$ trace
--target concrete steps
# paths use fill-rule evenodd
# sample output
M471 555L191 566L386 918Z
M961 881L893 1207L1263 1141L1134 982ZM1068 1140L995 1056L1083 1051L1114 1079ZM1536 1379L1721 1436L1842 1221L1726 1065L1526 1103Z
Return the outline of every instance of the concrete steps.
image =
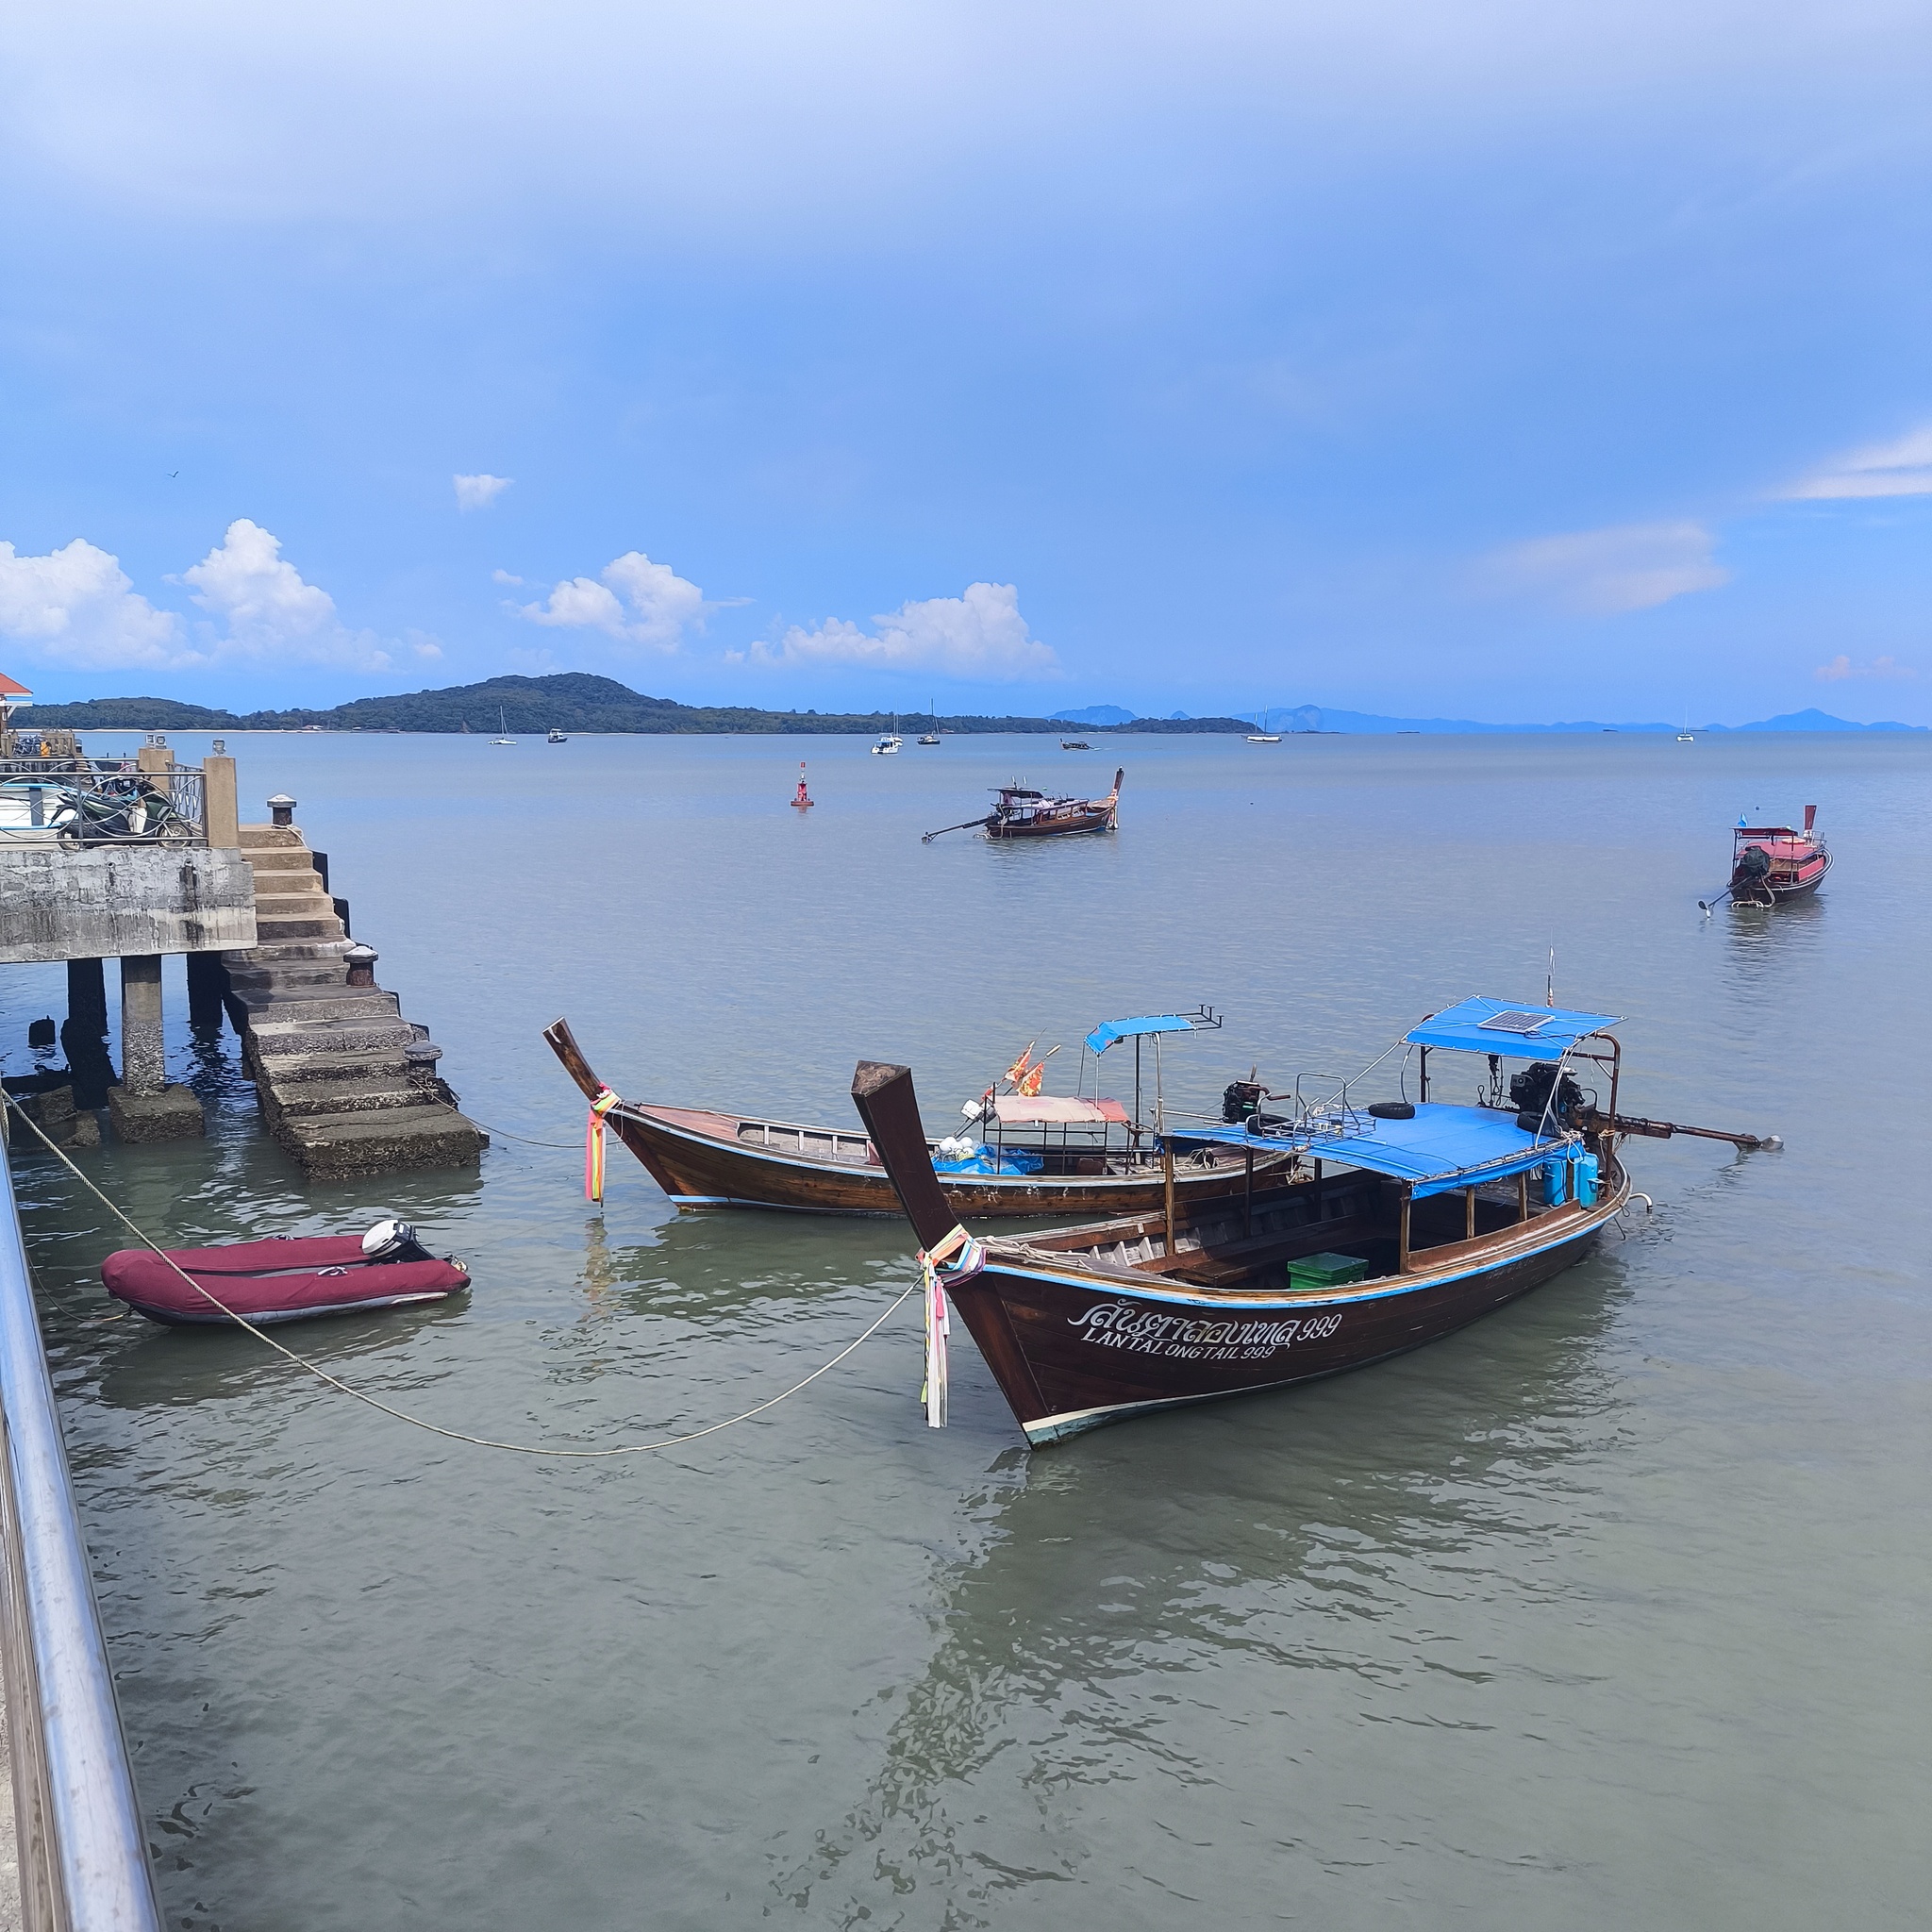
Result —
M244 1036L243 1058L266 1125L279 1144L312 1178L335 1178L469 1163L487 1143L487 1137L459 1112L456 1097L434 1071L439 1055L425 1029L403 1019L397 995L370 984L349 985L351 945L308 847L294 826L242 826L241 846L256 875L257 947L223 956L228 974L228 1006Z
M322 1118L282 1118L276 1139L313 1178L329 1179L394 1173L401 1170L470 1164L488 1141L474 1124L454 1109L439 1107Z

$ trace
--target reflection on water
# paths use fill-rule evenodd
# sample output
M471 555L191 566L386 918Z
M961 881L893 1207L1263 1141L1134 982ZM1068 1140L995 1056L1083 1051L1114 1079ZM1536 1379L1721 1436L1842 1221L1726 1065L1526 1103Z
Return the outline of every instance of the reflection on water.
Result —
M232 1042L171 1034L172 1068L209 1107L208 1142L85 1155L86 1171L145 1228L178 1244L357 1226L394 1210L475 1272L460 1302L284 1331L330 1374L444 1426L525 1442L598 1447L700 1427L788 1388L850 1342L909 1279L903 1227L732 1215L681 1219L617 1147L602 1212L581 1199L581 1104L539 1037L562 1010L626 1094L843 1121L858 1057L908 1058L937 1120L1032 1038L1072 1042L1103 1015L1215 1003L1230 1019L1166 1061L1170 1101L1211 1108L1230 1074L1362 1063L1406 1021L1471 991L1541 992L1554 943L1558 996L1627 1015L1624 1102L1642 1114L1784 1135L1776 1157L1681 1141L1633 1143L1629 1161L1658 1210L1553 1284L1447 1342L1340 1381L1134 1424L1027 1457L985 1367L961 1341L947 1431L923 1427L915 1304L839 1368L758 1420L672 1452L592 1466L483 1453L402 1427L229 1334L162 1332L107 1301L97 1265L127 1238L54 1161L21 1153L15 1171L124 1708L172 1923L224 1930L414 1926L1048 1928L1315 1923L1327 1932L1666 1925L1757 1932L1912 1924L1931 1876L1914 1806L1925 1729L1918 1445L1932 1437L1927 1199L1906 1171L1921 1101L1908 1051L1929 922L1916 864L1932 824L1924 743L1757 739L1682 748L1607 736L1578 741L1132 741L1121 834L1060 851L917 840L1042 755L1039 746L950 741L924 764L814 741L810 823L787 810L798 749L783 742L584 740L523 757L454 741L243 739L244 796L291 790L411 1015L430 1024L469 1111L502 1132L478 1171L309 1187L257 1131ZM1790 794L1827 804L1837 861L1821 899L1767 914L1696 911L1741 804ZM59 1004L59 969L0 976L0 1045ZM621 841L557 837L624 796ZM493 910L486 950L475 908L504 876L543 884Z
M1553 1526L1589 1486L1586 1463L1617 1439L1616 1396L1596 1355L1624 1285L1615 1260L1597 1260L1547 1290L1541 1317L1461 1339L1445 1385L1393 1371L1187 1415L1162 1452L1158 1487L1150 1491L1133 1444L1098 1438L1081 1458L1002 1454L983 1488L964 1497L980 1547L942 1573L931 1661L917 1681L882 1692L882 1760L861 1794L798 1864L774 1856L777 1894L834 1924L865 1916L880 1872L907 1893L944 1888L948 1925L993 1925L1028 1893L1059 1923L1087 1924L1086 1910L1054 1892L1106 1853L1091 1819L1166 1792L1197 1792L1211 1814L1231 1764L1226 1741L1274 1712L1342 1714L1353 1704L1449 1733L1484 1727L1453 1707L1459 1692L1478 1700L1490 1670L1448 1657L1458 1600L1504 1593L1522 1610L1560 1609L1565 1585L1539 1561ZM1278 1797L1325 1773L1292 1761L1256 1769ZM1026 1798L989 1831L988 1780Z

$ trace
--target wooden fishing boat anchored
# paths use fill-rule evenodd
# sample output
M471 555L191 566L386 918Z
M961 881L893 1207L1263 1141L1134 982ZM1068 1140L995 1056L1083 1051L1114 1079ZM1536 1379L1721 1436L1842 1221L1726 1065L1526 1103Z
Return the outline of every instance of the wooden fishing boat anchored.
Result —
M893 1181L928 1268L928 1317L943 1335L946 1298L957 1307L1031 1444L1040 1445L1150 1410L1296 1383L1380 1361L1447 1334L1536 1288L1577 1261L1631 1196L1616 1146L1624 1133L1697 1132L1748 1148L1777 1144L1756 1137L1624 1119L1617 1111L1621 1052L1607 1016L1472 998L1426 1020L1397 1043L1415 1051L1421 1099L1357 1106L1344 1087L1322 1102L1194 1128L1171 1127L1163 1144L1175 1160L1204 1142L1249 1159L1285 1158L1287 1166L1233 1194L1197 1203L1172 1197L1156 1211L1071 1229L974 1241L962 1230L926 1159L909 1070L860 1061L852 1089L858 1112ZM1430 1102L1428 1056L1441 1049L1487 1057L1491 1074L1484 1105ZM1601 1110L1572 1071L1607 1074L1607 1106ZM1503 1088L1503 1059L1535 1062Z
M1700 908L1707 912L1728 898L1736 905L1767 907L1811 894L1819 888L1831 863L1828 846L1815 835L1816 805L1806 806L1802 833L1788 826L1751 826L1741 820L1734 831L1734 860L1731 877L1725 889L1709 901L1699 901Z
M1248 1183L1243 1152L1207 1145L1190 1151L1170 1170L1152 1128L1140 1124L1117 1100L1040 1094L1030 1047L1003 1083L1036 1090L986 1094L961 1110L987 1140L967 1133L939 1141L919 1130L920 1155L956 1218L1145 1213L1161 1206L1169 1191L1184 1204L1240 1193ZM543 1036L581 1091L679 1209L763 1208L823 1214L893 1216L902 1210L891 1177L865 1134L707 1109L617 1101L588 1063L565 1021L559 1019ZM1085 1043L1096 1056L1124 1039L1136 1043L1136 1107L1140 1110L1140 1041L1220 1024L1204 1012L1106 1023ZM1285 1163L1286 1156L1266 1156L1260 1165L1265 1175Z
M948 830L982 829L990 840L1025 839L1117 830L1117 805L1124 774L1123 768L1117 770L1111 791L1100 800L1049 795L1017 783L994 789L996 803L986 816L923 835L923 842L929 843Z

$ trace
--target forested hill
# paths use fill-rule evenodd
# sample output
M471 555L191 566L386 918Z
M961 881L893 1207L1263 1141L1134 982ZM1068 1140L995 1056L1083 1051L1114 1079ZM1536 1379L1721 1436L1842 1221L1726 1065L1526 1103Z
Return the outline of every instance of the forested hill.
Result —
M670 734L876 734L892 723L889 713L845 714L695 707L639 694L612 679L581 672L540 676L503 675L475 685L357 700L330 708L235 713L156 697L106 698L63 705L38 705L20 723L76 729L132 728L172 730L323 729L340 731L441 733L496 733L500 711L510 731L526 735L555 728L572 732ZM1068 724L1046 718L1015 716L941 716L941 728L953 733L1243 732L1253 724L1228 718L1138 720L1123 724ZM926 726L921 716L901 714L900 728L913 734Z

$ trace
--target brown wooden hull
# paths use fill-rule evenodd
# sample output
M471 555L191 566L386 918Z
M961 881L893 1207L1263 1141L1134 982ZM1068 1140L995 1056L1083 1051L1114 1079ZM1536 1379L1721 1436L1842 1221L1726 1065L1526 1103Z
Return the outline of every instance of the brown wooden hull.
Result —
M749 1208L824 1214L898 1217L903 1209L886 1170L740 1142L738 1117L632 1105L610 1112L608 1124L682 1210ZM1158 1172L1125 1176L941 1176L941 1185L956 1215L964 1220L1065 1215L1108 1217L1158 1211L1164 1199L1164 1177ZM1174 1184L1177 1208L1241 1196L1247 1185L1241 1162L1238 1159L1208 1170L1177 1168ZM798 1129L804 1136L832 1140L832 1130ZM1270 1163L1257 1162L1257 1174L1266 1175Z
M1438 1340L1538 1287L1578 1260L1628 1195L1621 1177L1614 1194L1590 1208L1569 1206L1490 1238L1419 1254L1407 1273L1311 1292L1228 1292L1109 1270L1054 1265L1046 1252L1017 1260L1018 1242L994 1241L981 1274L948 1286L954 1305L991 1369L1030 1443L1037 1446L1153 1409L1291 1385L1365 1366Z

